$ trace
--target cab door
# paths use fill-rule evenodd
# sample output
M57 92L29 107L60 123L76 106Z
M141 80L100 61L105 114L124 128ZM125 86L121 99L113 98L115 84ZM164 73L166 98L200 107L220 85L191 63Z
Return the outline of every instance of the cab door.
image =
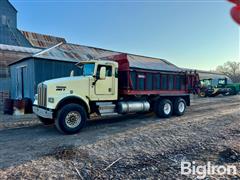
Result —
M97 73L96 74L97 78L99 77L100 73L101 66L102 67L106 67L106 78L101 80L102 79L98 79L95 86L95 94L98 95L113 95L115 92L114 84L113 69L112 71L113 67L110 65L98 65L97 69Z

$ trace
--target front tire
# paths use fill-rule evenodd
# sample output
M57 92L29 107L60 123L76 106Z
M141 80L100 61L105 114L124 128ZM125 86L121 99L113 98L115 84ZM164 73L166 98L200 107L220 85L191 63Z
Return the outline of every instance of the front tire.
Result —
M186 107L186 103L184 99L182 98L177 98L174 103L174 107L173 111L175 115L180 116L181 116L185 113Z
M171 117L171 116L173 112L173 106L171 101L167 99L162 99L164 100L159 100L161 101L157 102L155 109L155 112L157 116L163 118L167 118Z
M73 134L77 133L83 128L85 124L87 119L87 115L85 110L81 105L75 104L69 104L65 106L58 112L56 121L55 122L56 128L61 132L67 134Z
M49 119L38 116L38 118L41 122L42 124L46 126L54 124L54 119Z

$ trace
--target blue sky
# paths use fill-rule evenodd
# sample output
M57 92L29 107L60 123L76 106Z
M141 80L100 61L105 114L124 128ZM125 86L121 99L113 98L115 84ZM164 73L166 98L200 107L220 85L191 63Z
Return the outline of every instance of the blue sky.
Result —
M202 0L184 1L173 1L169 0L161 1L154 0L124 1L99 1L83 1L79 0L59 1L10 0L18 11L18 25L19 29L58 36L65 37L68 42L85 45L104 48L113 50L166 59L179 66L184 67L203 69L208 70L213 69L227 61L240 61L240 51L239 40L240 33L239 26L233 22L229 14L230 10L233 5L224 0L212 0L206 1Z

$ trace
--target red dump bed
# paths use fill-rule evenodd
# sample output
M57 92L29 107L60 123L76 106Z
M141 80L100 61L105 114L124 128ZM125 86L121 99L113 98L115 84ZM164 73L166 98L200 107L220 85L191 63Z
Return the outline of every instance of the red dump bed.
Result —
M194 72L187 72L170 63L165 60L150 58L146 58L144 57L125 54L119 54L121 55L112 56L111 59L119 63L119 68L118 73L119 83L119 95L149 95L153 94L168 95L176 95L187 94L192 92L196 90L195 88L197 83L199 80L198 75Z

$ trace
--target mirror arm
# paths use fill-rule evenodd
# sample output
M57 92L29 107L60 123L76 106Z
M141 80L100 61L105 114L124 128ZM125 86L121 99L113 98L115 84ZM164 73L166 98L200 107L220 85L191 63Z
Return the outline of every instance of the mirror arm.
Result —
M94 82L93 81L92 85L95 86L98 80L98 78L94 77L96 78Z

